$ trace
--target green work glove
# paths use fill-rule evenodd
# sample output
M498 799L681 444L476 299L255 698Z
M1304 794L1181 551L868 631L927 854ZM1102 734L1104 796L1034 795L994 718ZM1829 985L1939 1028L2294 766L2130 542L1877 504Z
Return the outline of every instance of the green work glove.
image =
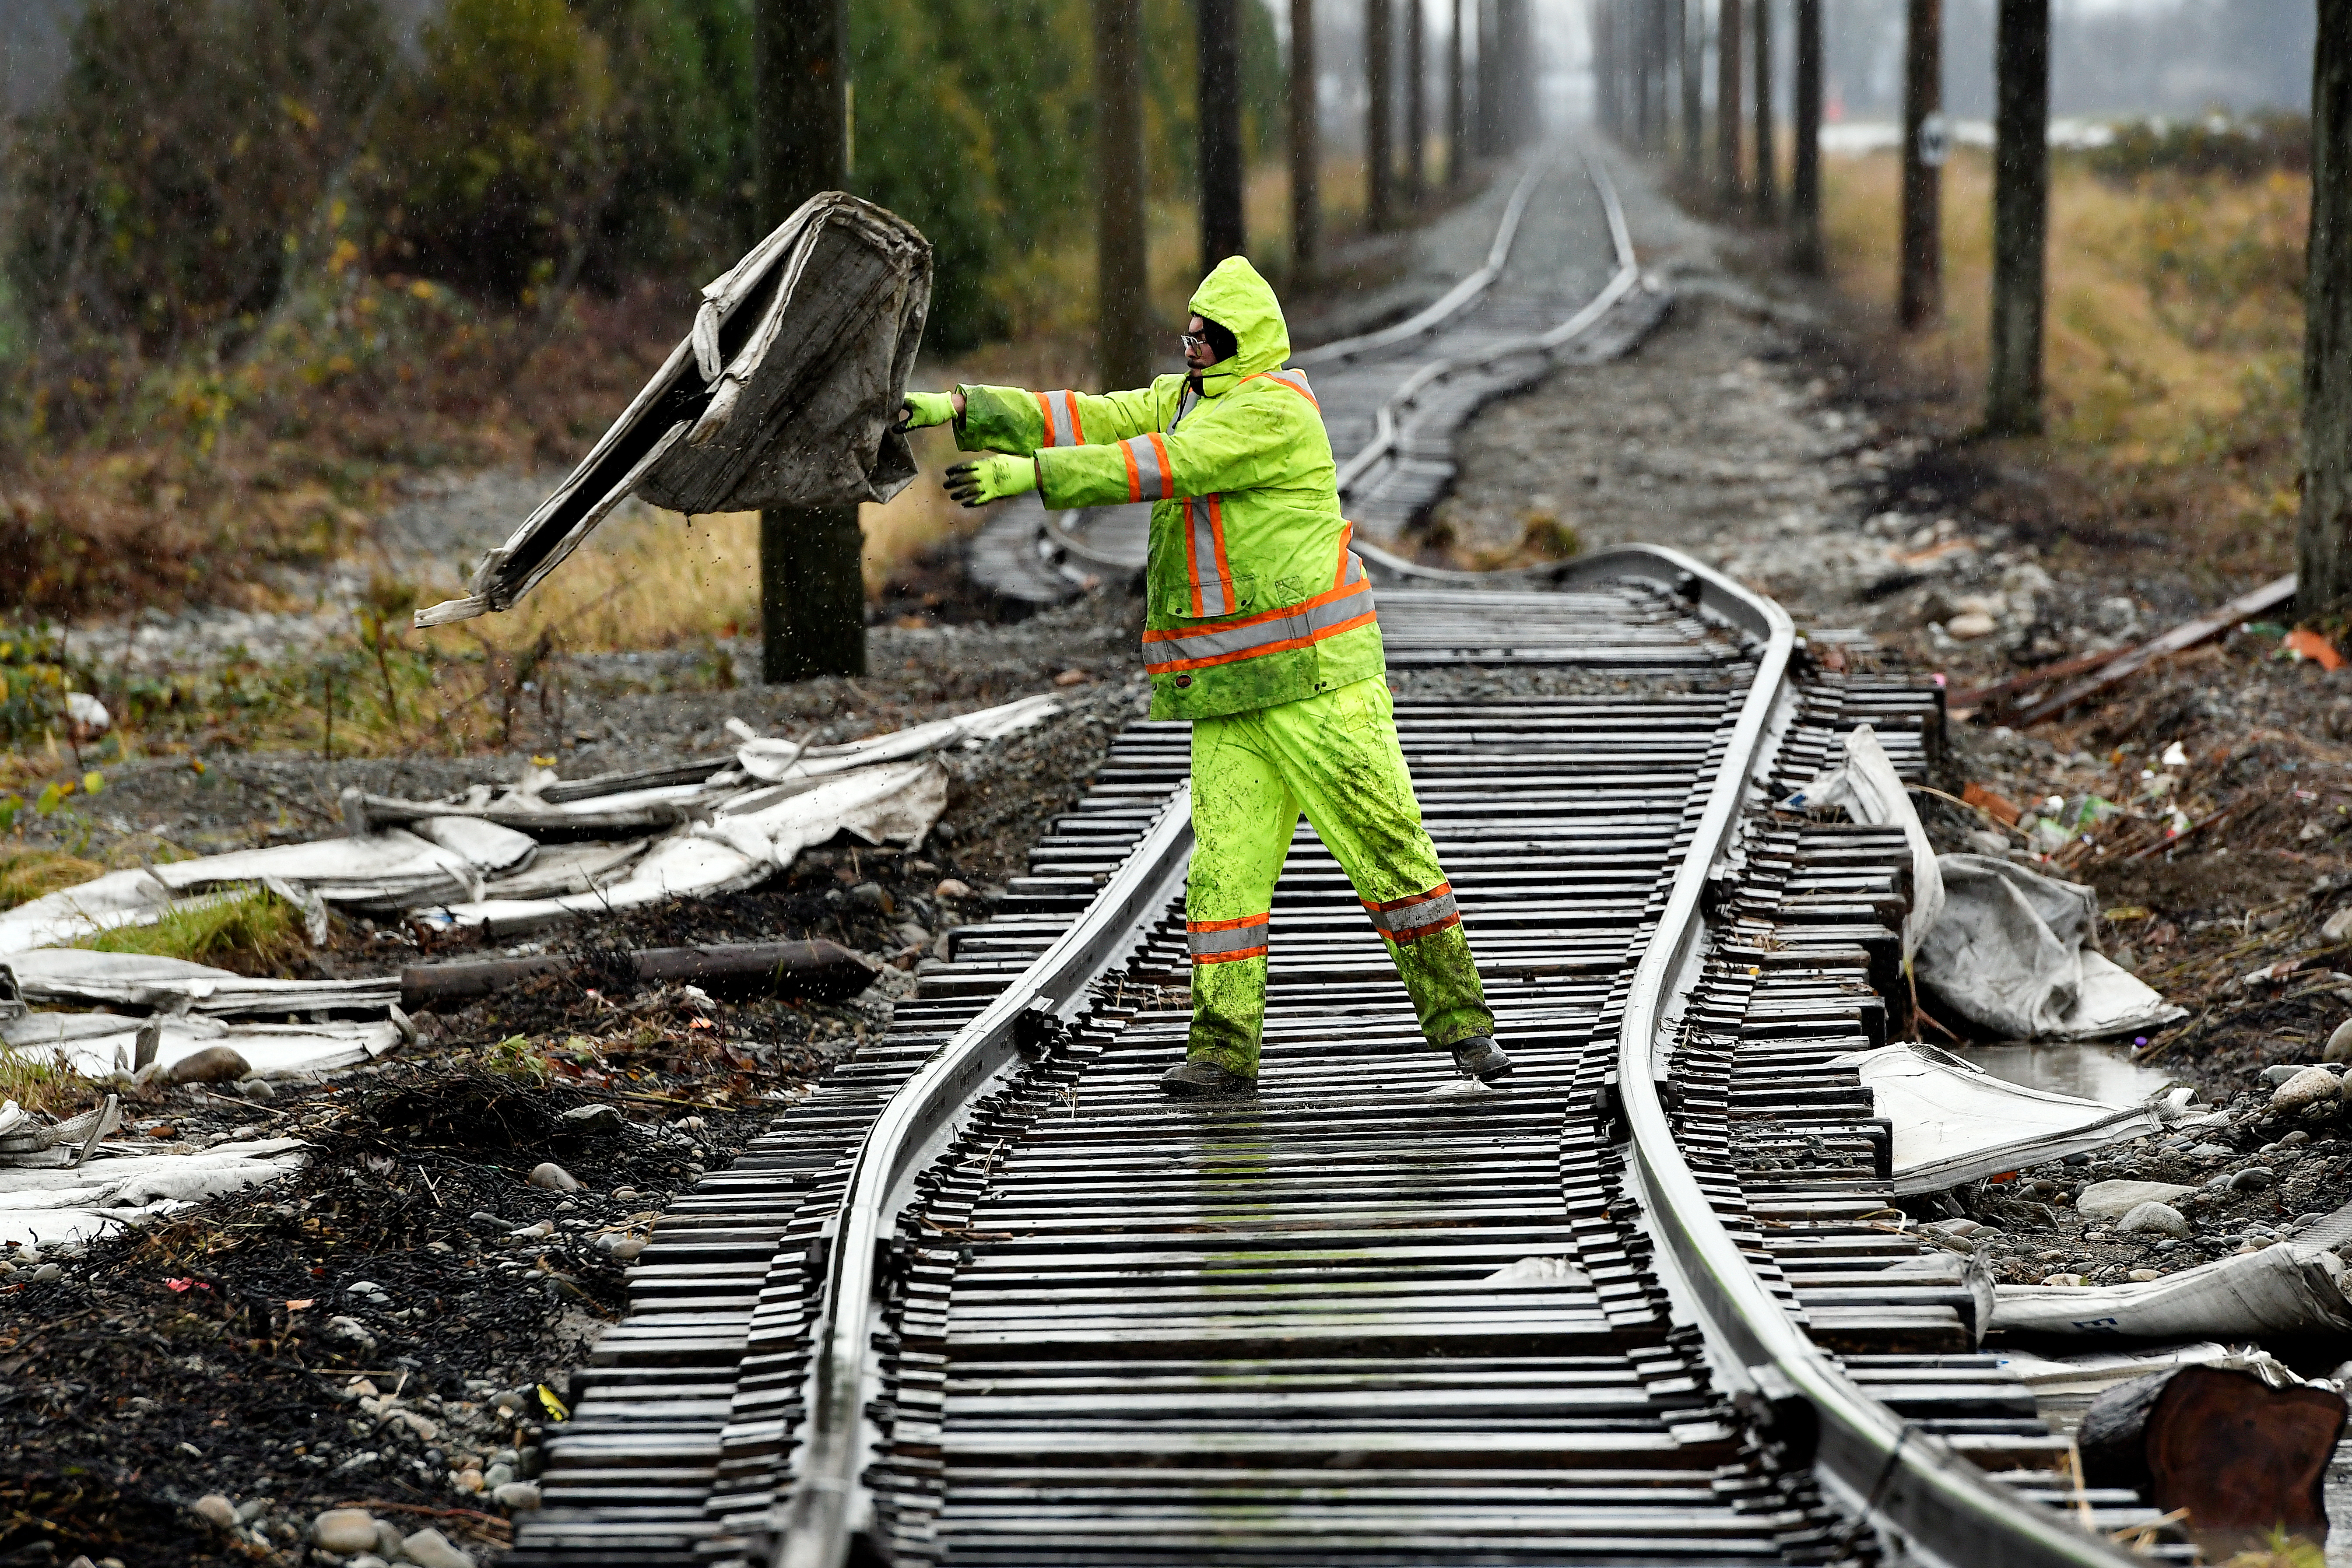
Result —
M951 498L969 509L1036 489L1038 481L1033 458L998 455L975 458L950 466L946 471L945 488Z
M937 426L949 423L955 417L952 394L910 392L904 397L896 428L899 431Z

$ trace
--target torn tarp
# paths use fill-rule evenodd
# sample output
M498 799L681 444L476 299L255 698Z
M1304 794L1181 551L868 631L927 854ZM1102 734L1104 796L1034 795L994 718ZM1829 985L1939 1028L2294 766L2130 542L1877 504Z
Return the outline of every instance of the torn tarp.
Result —
M1992 1322L1997 1331L2054 1335L2162 1341L2207 1338L2238 1339L2352 1332L2352 1305L2346 1297L2346 1264L2331 1250L2283 1242L2256 1252L2237 1255L2149 1281L2105 1287L2000 1286Z
M572 473L473 574L467 596L418 612L416 625L429 627L509 607L562 561L621 500L635 492L651 503L689 514L888 500L917 471L905 437L892 429L926 320L931 276L930 247L916 228L886 210L836 191L814 196L729 271L707 286L691 331Z
M1843 808L1858 823L1899 826L1905 834L1914 863L1913 900L1903 928L1903 951L1907 961L1942 913L1945 897L1935 854L1900 777L1877 739L1873 725L1863 724L1845 736L1843 763L1815 777L1783 803L1786 809L1812 811Z
M161 1152L101 1145L101 1153L120 1153L128 1157L97 1158L77 1168L0 1170L0 1241L44 1248L91 1239L138 1219L163 1216L203 1199L259 1184L299 1168L304 1159L300 1139L283 1138L224 1143L201 1151Z
M1996 857L1954 854L1938 858L1946 900L1944 912L1916 953L1916 973L1923 986L1969 1021L2006 1037L2027 1039L2098 1038L2152 1029L2185 1016L2185 1012L2100 953L2095 947L2096 896L2092 888L2044 876Z
M1917 1043L1904 1043L1836 1058L1831 1065L1853 1068L1873 1096L1876 1115L1891 1122L1893 1189L1899 1196L1929 1192L2164 1131L2165 1122L2158 1105L2117 1106L2011 1084L1949 1053Z
M305 1024L228 1023L201 1015L148 1019L104 1012L33 1012L0 1026L0 1043L22 1058L43 1062L57 1060L88 1078L132 1069L138 1064L140 1035L151 1026L158 1033L153 1060L165 1068L208 1047L226 1046L235 1050L256 1074L322 1072L363 1063L394 1050L405 1037L399 1021L331 1021Z
M10 955L3 965L26 1002L71 1005L123 1005L172 1014L194 1013L223 1016L289 1013L364 1012L381 1016L400 999L400 982L395 975L320 981L255 978L176 958L64 948L37 950Z

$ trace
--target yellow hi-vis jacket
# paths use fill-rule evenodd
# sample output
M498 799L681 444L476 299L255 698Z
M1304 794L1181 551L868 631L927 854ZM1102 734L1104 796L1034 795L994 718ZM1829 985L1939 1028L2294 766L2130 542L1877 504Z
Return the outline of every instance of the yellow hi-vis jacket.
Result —
M1147 574L1146 665L1153 686L1152 718L1205 718L1282 704L1384 673L1384 656L1369 583L1339 512L1334 458L1318 402L1304 373L1282 368L1290 353L1286 323L1274 292L1244 258L1223 260L1195 290L1190 310L1234 332L1238 352L1197 375L1162 375L1143 390L1098 395L964 385L965 412L956 427L961 448L1036 456L1044 504L1055 509L1152 500Z

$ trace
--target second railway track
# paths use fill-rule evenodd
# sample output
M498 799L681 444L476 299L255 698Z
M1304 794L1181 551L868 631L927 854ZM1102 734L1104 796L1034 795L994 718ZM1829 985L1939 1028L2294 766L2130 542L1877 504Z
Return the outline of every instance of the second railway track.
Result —
M1595 556L1519 590L1383 592L1401 733L1517 1071L1502 1093L1472 1089L1420 1041L1404 995L1338 867L1303 825L1275 906L1265 1065L1255 1100L1206 1105L1163 1100L1155 1079L1183 1049L1184 726L1131 725L988 924L966 929L891 1028L668 1215L632 1277L633 1315L600 1344L513 1563L1426 1564L2122 1562L2103 1533L2150 1521L2130 1497L2076 1489L2029 1392L1975 1350L1986 1295L1956 1259L1907 1234L1890 1201L1887 1134L1842 1055L1884 1039L1902 1013L1898 927L1911 864L1900 834L1771 813L1863 721L1915 779L1941 735L1936 689L1901 678L1813 668L1779 609L1671 552L1634 548Z

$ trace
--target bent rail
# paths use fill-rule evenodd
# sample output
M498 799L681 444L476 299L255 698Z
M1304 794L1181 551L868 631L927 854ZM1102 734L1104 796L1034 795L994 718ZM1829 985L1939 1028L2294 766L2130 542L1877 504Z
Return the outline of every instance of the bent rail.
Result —
M866 1413L877 1386L877 1254L915 1175L950 1140L958 1116L1018 1059L1024 1015L1042 1012L1066 1022L1083 1007L1087 985L1119 960L1181 888L1192 845L1189 784L1171 791L1158 820L1110 879L1087 911L987 1008L950 1039L890 1100L860 1145L822 1268L823 1298L813 1332L801 1463L793 1490L778 1508L776 1563L782 1568L839 1568L872 1517L872 1499L861 1478L873 1433Z
M1676 872L1657 931L1639 962L1624 1011L1618 1057L1620 1098L1632 1144L1629 1161L1677 1304L1697 1316L1726 1389L1788 1439L1845 1507L1875 1525L1902 1532L1915 1553L1958 1566L2000 1563L2006 1568L2109 1568L2137 1560L2119 1548L2016 1503L1936 1436L1917 1432L1861 1389L1797 1327L1748 1266L1679 1150L1654 1076L1665 1005L1685 984L1705 933L1701 900L1708 873L1735 835L1750 783L1766 754L1795 643L1793 622L1779 605L1687 557L1656 548L1696 585L1699 606L1760 642L1762 657L1687 856Z

